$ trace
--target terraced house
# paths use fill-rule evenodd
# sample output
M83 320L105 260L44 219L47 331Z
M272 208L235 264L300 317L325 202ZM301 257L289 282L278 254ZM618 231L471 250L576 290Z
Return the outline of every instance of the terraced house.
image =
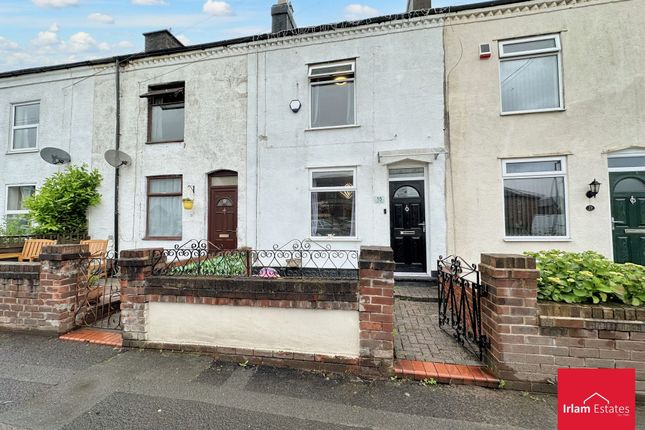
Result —
M168 31L146 33L146 52L115 58L0 74L0 137L8 150L0 154L3 209L8 217L21 212L20 200L57 169L39 160L38 151L51 145L69 152L73 162L87 162L104 173L103 203L90 214L90 235L112 238L118 248L169 247L198 238L224 250L248 246L261 250L306 237L336 249L358 250L361 244L393 246L399 275L431 276L437 257L453 252L476 262L481 251L514 252L547 248L592 249L621 261L645 262L645 121L642 115L644 30L638 21L645 6L639 0L607 0L501 1L434 10L428 1L410 1L404 14L298 29L290 2L280 1L272 7L273 33L185 47ZM117 149L128 157L107 156L105 151Z
M474 262L482 252L518 252L557 248L571 251L594 250L619 262L645 263L645 121L642 104L645 97L644 55L645 28L641 25L645 4L640 1L578 1L531 2L486 9L480 13L462 12L448 18L444 31L447 104L450 143L448 217L453 222L449 229L449 249Z

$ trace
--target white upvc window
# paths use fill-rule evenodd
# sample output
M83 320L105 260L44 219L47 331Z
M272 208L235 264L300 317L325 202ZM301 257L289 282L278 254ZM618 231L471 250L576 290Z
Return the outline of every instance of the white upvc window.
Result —
M355 61L310 65L308 74L310 87L310 125L310 129L323 128L343 127L356 125L355 100Z
M561 52L560 36L558 34L503 41L499 41L501 109L501 114L544 112L564 109Z
M38 134L40 110L40 102L34 102L22 103L12 105L11 140L11 151L31 151L37 149L38 143Z
M355 168L335 168L333 169L316 169L310 171L311 219L311 237L356 238L356 187L355 182L356 172Z
M7 219L24 217L29 212L24 206L24 201L29 197L35 193L36 185L34 184L19 184L17 185L8 185L6 188L6 202L5 215Z
M503 160L503 184L504 198L505 240L538 240L543 241L568 239L569 235L566 157L550 157L548 158L538 158Z

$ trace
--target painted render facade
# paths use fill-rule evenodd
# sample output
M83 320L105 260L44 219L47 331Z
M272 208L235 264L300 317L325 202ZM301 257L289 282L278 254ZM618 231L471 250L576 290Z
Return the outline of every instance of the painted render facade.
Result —
M645 95L645 52L642 42L645 38L642 18L645 14L645 3L641 1L587 1L537 2L493 8L481 14L464 12L448 17L444 31L446 59L450 149L448 190L449 249L470 261L478 261L482 252L521 252L556 248L571 251L594 250L610 258L613 254L608 157L615 151L628 150L645 155L645 118L643 114ZM568 235L558 240L543 239L517 240L505 236L502 160L563 157L566 164ZM501 115L499 42L511 39L553 34L560 35L564 106L562 111ZM585 196L594 177L602 184L598 196L590 199ZM491 43L492 57L480 60L478 52L479 43ZM590 212L585 209L591 203L596 209Z
M41 186L45 178L61 170L60 166L45 163L38 152L45 147L61 148L71 154L73 163L93 165L93 155L92 125L94 121L94 74L97 70L91 67L80 67L71 69L31 74L10 78L0 79L0 197L1 218L5 216L8 210L7 198L9 186L29 185ZM14 108L27 103L39 104L36 146L25 150L13 150L12 143ZM89 216L89 234L99 236L103 234L103 220L96 216ZM108 193L103 199L109 199L112 194Z
M250 245L269 250L274 244L283 245L291 239L309 238L335 249L359 249L360 245L390 245L389 168L418 168L424 182L426 232L425 255L430 269L439 255L445 252L445 218L443 132L443 53L441 43L441 27L436 22L426 23L417 19L395 25L388 23L288 39L274 47L267 47L249 58L249 76L249 99L249 166L258 166L255 172L250 171L249 180L257 182L255 199L249 198L249 205L258 205L247 213L256 215L255 224L249 223L248 228L257 230L247 236L258 238ZM310 123L312 97L308 76L309 66L348 60L355 61L355 125L347 127L312 129ZM355 237L313 236L312 229L311 173L338 170L355 171ZM300 100L302 109L294 114L289 108L290 100Z
M220 170L235 170L242 179L246 177L246 149L247 57L233 50L215 51L199 54L192 53L133 61L121 67L121 138L120 149L132 158L134 164L120 168L119 235L119 249L156 247L171 247L189 240L206 238L208 213L208 173ZM181 175L183 196L194 199L193 210L182 210L182 235L178 240L148 239L146 230L147 208L147 178L168 175ZM185 82L185 121L183 142L148 144L148 101L140 96L148 92L149 86L179 81ZM109 180L104 181L103 188L106 192L114 189L114 169L103 160L103 154L114 147L114 103L96 104L97 113L94 128L94 156L100 169ZM113 72L97 79L96 100L114 100L115 81ZM114 203L106 200L95 211L113 213ZM239 200L245 201L246 181L240 180L238 186ZM238 213L238 226L246 224L245 207L240 205ZM246 243L246 238L241 230L239 245Z

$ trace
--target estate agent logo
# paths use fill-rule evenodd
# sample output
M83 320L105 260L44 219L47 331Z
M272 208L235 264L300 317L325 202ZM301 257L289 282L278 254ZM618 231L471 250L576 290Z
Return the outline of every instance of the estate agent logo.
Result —
M575 430L579 429L592 430L598 429L607 430L635 430L635 369L558 369L558 430Z

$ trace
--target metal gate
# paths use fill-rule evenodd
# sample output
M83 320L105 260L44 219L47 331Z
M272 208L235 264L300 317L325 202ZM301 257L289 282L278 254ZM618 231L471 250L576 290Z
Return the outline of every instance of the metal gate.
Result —
M118 260L114 252L110 251L104 256L92 256L81 260L80 266L80 279L76 293L75 322L77 326L88 326L106 329L121 329L121 323L120 304L121 300L120 291Z
M437 266L438 273L439 321L440 328L452 335L461 345L478 357L479 361L483 360L484 351L489 345L489 339L482 332L481 307L481 297L486 295L486 290L480 282L480 274L475 264L471 265L458 256L451 256L444 258L440 256Z

